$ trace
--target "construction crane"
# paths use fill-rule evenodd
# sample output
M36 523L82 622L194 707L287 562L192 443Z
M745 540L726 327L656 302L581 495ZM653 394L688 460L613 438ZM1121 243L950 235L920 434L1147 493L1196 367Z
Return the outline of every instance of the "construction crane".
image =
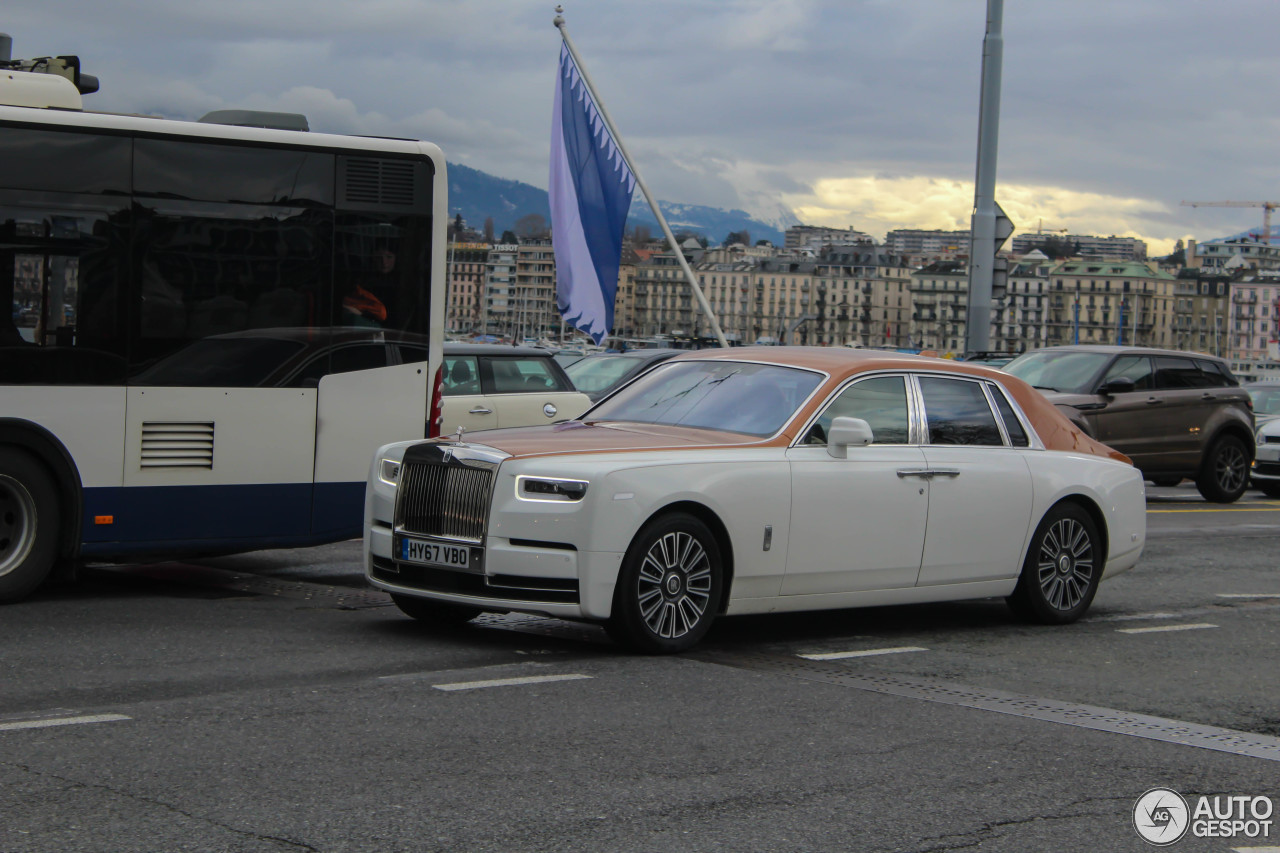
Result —
M1250 208L1262 208L1264 212L1264 227L1261 242L1269 246L1271 235L1271 214L1274 209L1280 208L1280 202L1258 201L1229 201L1195 202L1181 201L1182 206L1199 207L1227 207Z

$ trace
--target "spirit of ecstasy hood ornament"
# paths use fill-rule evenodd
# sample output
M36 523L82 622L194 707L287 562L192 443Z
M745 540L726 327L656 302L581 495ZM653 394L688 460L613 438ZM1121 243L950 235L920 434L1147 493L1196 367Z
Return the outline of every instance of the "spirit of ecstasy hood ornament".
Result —
M465 427L460 424L454 437L455 443L462 443Z

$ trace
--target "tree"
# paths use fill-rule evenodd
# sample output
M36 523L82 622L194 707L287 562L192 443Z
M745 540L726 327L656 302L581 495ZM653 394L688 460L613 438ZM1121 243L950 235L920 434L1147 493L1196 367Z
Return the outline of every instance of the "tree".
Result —
M518 242L518 237L514 232L508 229L503 231L500 242L504 244L513 244Z
M492 244L494 241L495 227L493 217L490 216L485 219L484 226L484 242Z
M630 230L630 238L633 245L643 247L651 241L651 232L648 226L637 224Z
M518 219L515 223L514 229L517 236L523 239L537 239L549 237L550 233L545 217L537 213L530 213Z
M739 243L745 246L751 246L751 240L749 232L745 230L730 232L723 242L724 247L735 243Z

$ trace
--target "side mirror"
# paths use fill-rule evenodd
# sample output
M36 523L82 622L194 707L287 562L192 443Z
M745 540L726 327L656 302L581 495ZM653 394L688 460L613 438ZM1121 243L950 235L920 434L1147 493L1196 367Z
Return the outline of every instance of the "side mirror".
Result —
M873 440L873 432L868 422L862 419L842 416L833 419L828 435L827 448L829 454L836 458L847 458L847 448L851 446L865 446L871 444Z
M1135 388L1135 384L1132 379L1125 377L1116 377L1104 383L1098 390L1099 395L1112 396L1118 394L1134 392Z

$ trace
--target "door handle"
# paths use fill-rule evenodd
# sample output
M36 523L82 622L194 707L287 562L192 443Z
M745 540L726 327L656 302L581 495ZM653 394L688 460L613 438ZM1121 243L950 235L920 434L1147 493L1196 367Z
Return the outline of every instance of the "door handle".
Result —
M939 477L958 477L961 473L959 469L930 469L929 472L930 477L938 476Z
M1214 395L1206 392L1199 398L1203 401L1211 401L1215 399Z
M929 469L898 469L896 473L899 478L914 477L919 477L927 479L931 477L933 472Z
M1164 402L1161 398L1151 397L1145 401L1147 405L1154 405L1161 404Z
M469 410L469 414L477 414L481 415L488 414L492 414L492 410L488 408L478 406Z

